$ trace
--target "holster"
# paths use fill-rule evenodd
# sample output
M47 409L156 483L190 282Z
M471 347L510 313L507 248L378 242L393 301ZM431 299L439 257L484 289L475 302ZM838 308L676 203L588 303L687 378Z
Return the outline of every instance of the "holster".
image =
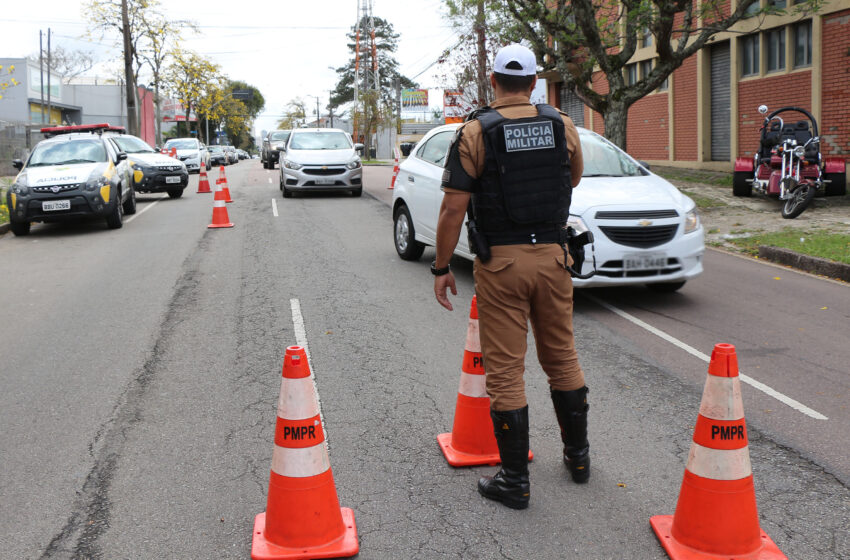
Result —
M573 261L573 265L569 266L565 257L565 267L573 278L588 279L597 273L594 253L593 270L586 274L580 274L586 258L585 246L594 242L593 233L588 230L578 235L570 225L561 230L561 236L560 243L565 252L569 254Z
M472 213L471 202L467 209L468 220L466 224L468 237L468 243L470 252L476 255L481 262L485 263L489 261L491 257L490 245L486 238L478 229Z

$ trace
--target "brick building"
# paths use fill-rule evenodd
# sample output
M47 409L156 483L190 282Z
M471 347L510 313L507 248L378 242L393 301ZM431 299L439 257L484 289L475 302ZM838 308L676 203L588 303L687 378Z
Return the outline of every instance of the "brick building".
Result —
M764 16L761 26L755 17L740 22L728 32L718 34L706 47L685 61L658 90L636 102L629 110L627 136L628 152L650 164L731 171L735 157L751 156L757 147L762 116L756 110L761 103L772 109L787 105L796 105L810 110L818 121L824 155L842 156L850 162L850 0L827 0L815 15L792 14ZM549 101L572 116L578 124L602 134L605 129L601 115L592 111L561 83L557 75L545 75L549 80ZM643 40L625 70L627 79L638 79L651 69L656 52L651 37ZM601 71L593 80L594 90L604 93L609 85ZM761 0L785 8L793 8L794 0ZM725 9L729 10L736 0L730 0Z

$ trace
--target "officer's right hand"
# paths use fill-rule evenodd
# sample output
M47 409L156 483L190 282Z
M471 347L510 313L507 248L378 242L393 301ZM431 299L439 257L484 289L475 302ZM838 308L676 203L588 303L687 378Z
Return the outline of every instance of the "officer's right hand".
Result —
M451 271L446 274L434 277L434 291L436 299L440 305L451 311L454 309L447 296L447 287L450 288L452 294L457 296L457 291L455 283L455 279Z

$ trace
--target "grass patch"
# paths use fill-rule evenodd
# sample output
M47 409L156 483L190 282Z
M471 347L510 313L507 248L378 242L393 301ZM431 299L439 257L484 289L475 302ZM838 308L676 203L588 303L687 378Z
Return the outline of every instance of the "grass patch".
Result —
M5 224L9 222L9 210L7 206L6 193L12 182L6 178L2 178L0 181L0 225Z
M838 262L850 264L850 235L846 234L825 233L799 230L790 228L777 232L755 233L749 237L729 239L728 242L733 244L749 254L758 255L758 245L768 245L787 249L811 256L823 258Z
M681 193L691 198L695 203L698 208L702 209L707 208L728 206L728 204L722 201L709 197L703 196L695 192L684 189L679 189Z
M668 180L676 180L688 182L693 182L718 186L731 187L733 178L732 174L728 172L722 172L681 168L667 167L653 167L652 171L658 175Z

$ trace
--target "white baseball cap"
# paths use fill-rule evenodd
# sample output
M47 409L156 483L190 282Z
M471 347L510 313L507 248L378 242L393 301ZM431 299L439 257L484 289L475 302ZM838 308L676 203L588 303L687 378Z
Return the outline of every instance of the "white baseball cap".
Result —
M494 64L494 71L498 73L519 76L533 76L537 74L537 65L535 56L529 48L515 43L503 47L496 53Z

